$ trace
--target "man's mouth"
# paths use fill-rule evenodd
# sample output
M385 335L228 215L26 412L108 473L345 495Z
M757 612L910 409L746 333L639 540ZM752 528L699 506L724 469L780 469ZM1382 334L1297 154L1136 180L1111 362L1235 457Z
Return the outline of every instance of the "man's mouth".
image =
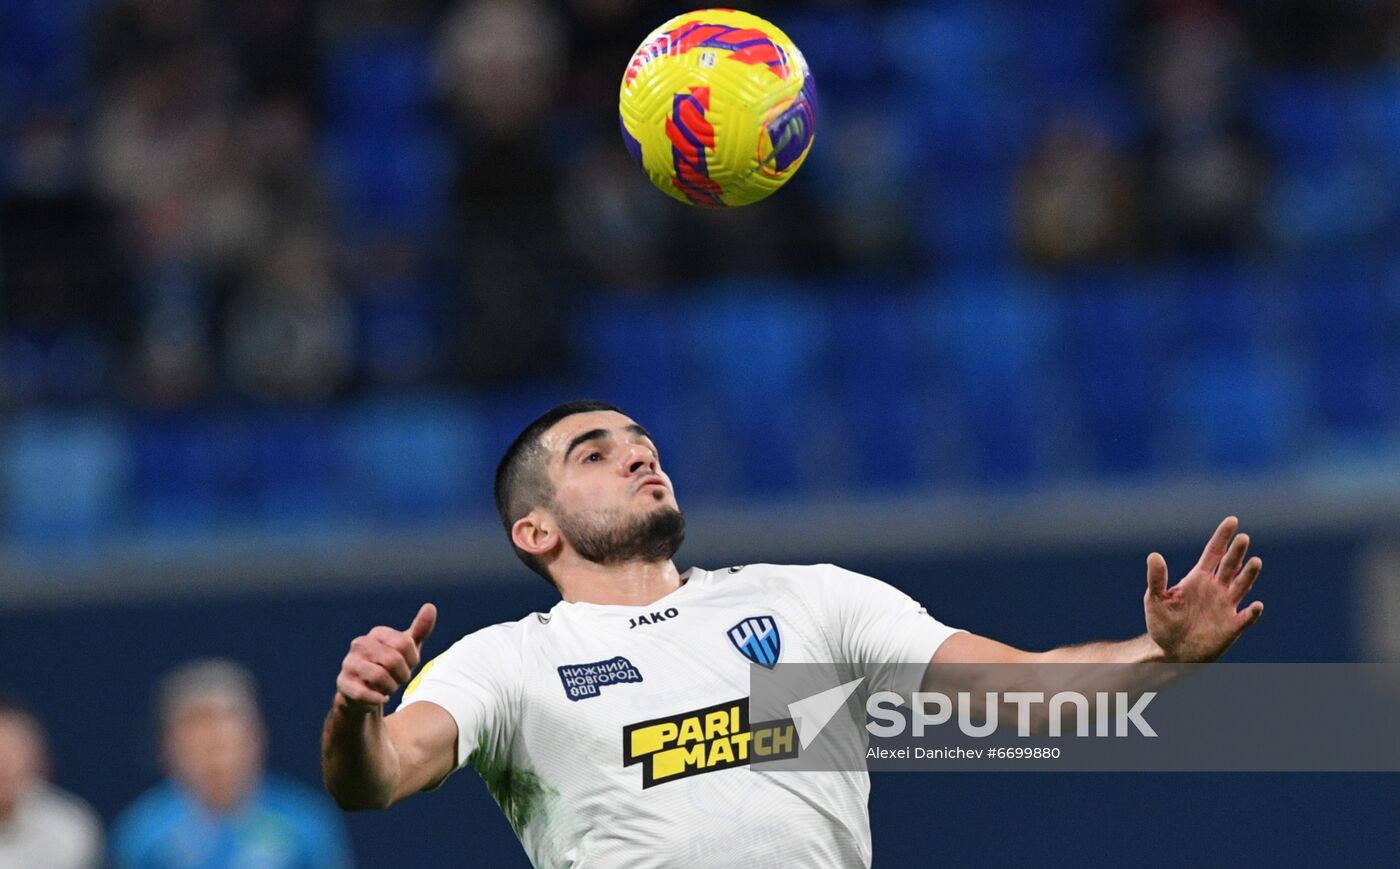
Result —
M658 486L664 489L666 484L660 476L649 476L640 483L637 489L638 492L642 491L651 486Z

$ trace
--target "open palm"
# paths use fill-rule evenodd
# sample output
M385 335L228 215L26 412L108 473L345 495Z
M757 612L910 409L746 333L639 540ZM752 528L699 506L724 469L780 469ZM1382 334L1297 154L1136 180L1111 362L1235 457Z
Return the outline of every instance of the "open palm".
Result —
M1182 662L1208 662L1220 657L1263 612L1263 602L1255 601L1241 611L1240 604L1251 589L1262 568L1262 561L1257 557L1244 561L1250 541L1247 534L1235 534L1239 521L1233 515L1223 520L1212 536L1195 567L1168 589L1169 574L1165 560L1158 552L1149 555L1147 563L1147 590L1144 596L1144 609L1148 633L1170 660Z

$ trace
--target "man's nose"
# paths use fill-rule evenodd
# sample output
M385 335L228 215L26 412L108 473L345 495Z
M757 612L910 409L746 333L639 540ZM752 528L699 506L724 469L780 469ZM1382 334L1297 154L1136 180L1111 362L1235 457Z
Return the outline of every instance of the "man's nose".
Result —
M650 452L638 446L631 446L626 457L626 467L629 475L635 475L655 470L655 462Z

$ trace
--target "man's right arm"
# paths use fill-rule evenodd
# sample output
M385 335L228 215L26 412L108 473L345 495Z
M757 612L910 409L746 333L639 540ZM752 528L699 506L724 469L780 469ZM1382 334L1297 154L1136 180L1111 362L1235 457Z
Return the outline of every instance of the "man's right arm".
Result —
M445 778L456 766L457 725L455 719L441 707L429 702L413 704L387 717L382 710L392 694L409 681L420 660L422 644L436 621L436 608L425 603L406 632L380 626L353 641L337 679L337 692L324 726L322 745L322 772L326 789L344 810L384 808Z

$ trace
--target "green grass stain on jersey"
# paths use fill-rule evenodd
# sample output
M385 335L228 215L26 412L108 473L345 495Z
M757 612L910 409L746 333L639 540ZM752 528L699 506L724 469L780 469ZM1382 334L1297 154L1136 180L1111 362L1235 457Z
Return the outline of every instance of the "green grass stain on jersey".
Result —
M519 833L536 817L546 799L558 794L552 789L547 787L534 771L512 767L508 759L493 756L488 744L488 737L483 733L468 761L478 774L514 829Z

